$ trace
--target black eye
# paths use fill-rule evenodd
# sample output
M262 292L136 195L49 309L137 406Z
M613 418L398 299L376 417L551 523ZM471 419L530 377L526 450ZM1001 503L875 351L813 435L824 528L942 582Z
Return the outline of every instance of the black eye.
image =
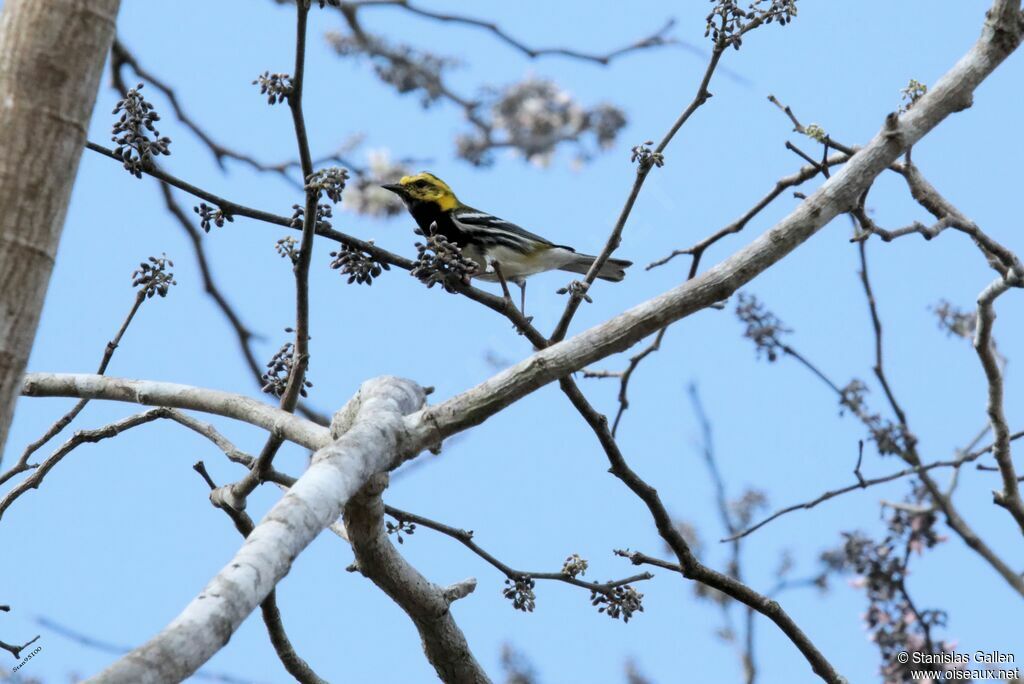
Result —
M428 183L424 180L419 180L414 183L414 185L419 188L424 188L428 187Z

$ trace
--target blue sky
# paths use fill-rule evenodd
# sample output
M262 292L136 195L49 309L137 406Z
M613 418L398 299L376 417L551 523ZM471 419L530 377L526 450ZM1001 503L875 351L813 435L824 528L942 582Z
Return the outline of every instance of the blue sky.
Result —
M712 82L713 98L678 135L642 192L617 255L637 262L622 285L600 284L574 321L577 332L678 283L685 277L686 259L647 273L642 266L733 221L801 162L783 147L787 139L812 149L765 98L771 93L849 145L873 136L910 77L932 84L977 38L987 2L818 3L803 1L794 24L755 31ZM190 467L203 458L218 484L241 476L213 447L177 426L150 424L106 443L80 448L7 512L0 526L0 599L15 611L0 618L0 638L10 642L41 631L43 650L22 673L52 681L100 670L112 657L35 626L40 615L104 641L137 645L165 626L231 556L241 540ZM433 23L381 8L363 17L366 28L464 61L451 80L464 92L533 75L553 78L588 106L605 100L623 106L630 121L613 148L579 169L562 153L545 170L502 155L493 169L476 169L453 157L453 137L466 126L447 104L427 110L378 82L367 64L339 61L321 37L342 24L332 12L311 13L306 116L315 155L329 152L354 134L366 134L364 147L422 159L468 202L588 253L599 250L630 188L629 147L662 135L694 93L706 59L680 46L630 55L605 68L554 57L530 61L483 32ZM791 362L759 362L730 310L702 312L674 326L634 378L619 441L632 466L658 488L673 514L696 525L706 543L705 562L722 569L727 557L710 482L695 444L700 434L685 393L696 382L714 426L718 459L732 497L756 486L778 507L851 482L860 430L823 386ZM589 580L623 577L635 572L612 548L664 552L647 512L613 476L593 435L555 386L546 387L456 440L437 458L392 483L386 502L475 532L478 543L517 569L556 570L571 552L590 560ZM185 234L164 211L156 182L132 178L114 162L87 152L83 158L29 370L91 372L131 303L130 273L149 254L172 256L178 285L167 299L146 302L108 373L194 384L259 396L225 321L206 296ZM503 577L449 538L420 529L400 548L425 575L441 584L477 576L478 591L453 609L477 656L498 679L501 644L511 643L531 660L545 682L618 682L629 658L655 682L740 680L735 649L717 638L718 609L693 597L693 587L664 572L641 586L646 610L627 625L596 613L582 589L539 582L534 614L516 613L501 595ZM494 374L488 354L515 362L531 351L505 320L467 300L424 288L403 272L386 273L372 288L349 286L326 266L334 244L317 242L311 277L313 403L327 411L340 407L364 379L388 372L434 386L439 401ZM259 72L292 70L293 10L271 3L125 0L118 23L122 39L148 69L174 84L188 111L222 142L272 162L296 156L287 109L267 106L251 82ZM930 307L943 298L967 308L993 275L968 239L950 232L929 243L912 238L868 247L884 327L889 373L928 458L946 458L984 425L985 379L971 347L938 331ZM409 619L364 578L345 572L352 553L327 534L300 557L277 591L286 626L299 652L328 681L417 682L434 678ZM974 107L951 118L914 149L914 159L932 183L995 238L1024 252L1015 198L1020 189L1022 56L1016 54L977 90ZM791 342L841 383L870 376L874 349L848 221L840 218L748 287L795 331ZM707 2L475 2L472 10L532 44L602 51L645 35L675 16L674 35L701 50ZM909 584L919 605L949 609L947 635L966 650L1024 651L1008 606L1020 599L955 537L914 562ZM258 353L269 360L293 319L292 271L273 251L282 229L239 219L204 240L217 278L246 323L265 336ZM797 576L814 573L817 553L840 542L839 530L880 529L879 499L902 497L904 483L846 496L782 519L755 534L745 545L747 580L767 590L782 549L794 552ZM840 580L828 595L805 589L780 596L783 605L850 682L875 681L877 655L860 622L865 596ZM149 87L173 144L167 170L239 202L285 214L301 197L291 185L232 164L224 175ZM1024 552L1010 518L990 503L997 476L967 469L956 493L963 514L1014 568L1024 565ZM208 668L258 682L288 682L257 615L248 620ZM1013 429L1024 424L1017 350L1024 344L1024 299L1013 291L999 300L996 337L1010 358L1005 409ZM756 639L761 683L813 681L810 670L792 645L763 618ZM334 226L408 256L415 253L409 219L376 220L337 210ZM71 402L21 399L4 458L9 465ZM881 178L870 196L876 219L889 228L928 218L896 178ZM544 274L531 281L529 307L541 330L550 330L562 310L565 275ZM708 251L705 267L727 256L796 206L788 193L746 228ZM115 96L104 79L89 138L106 144ZM92 403L77 426L95 427L131 413L130 406ZM615 412L615 382L579 380L596 406ZM242 449L259 449L259 430L215 420ZM282 450L278 465L297 474L306 455L294 448ZM256 519L279 495L267 487L249 504ZM865 475L896 471L868 448ZM429 0L431 9L466 11L461 2ZM622 357L599 366L621 368Z

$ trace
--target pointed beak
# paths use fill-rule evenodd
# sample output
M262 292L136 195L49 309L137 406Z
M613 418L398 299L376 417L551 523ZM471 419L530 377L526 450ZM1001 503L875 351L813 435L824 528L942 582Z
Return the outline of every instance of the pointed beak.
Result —
M399 184L383 184L379 186L394 193L400 195L400 196L404 194L404 188Z

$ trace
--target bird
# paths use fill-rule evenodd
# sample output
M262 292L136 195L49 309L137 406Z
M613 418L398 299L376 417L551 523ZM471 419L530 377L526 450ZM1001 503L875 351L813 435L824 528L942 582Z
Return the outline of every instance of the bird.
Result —
M486 282L505 281L516 283L521 289L521 310L525 310L526 277L555 269L585 275L597 257L577 252L570 246L556 244L515 224L462 203L446 182L428 171L402 177L398 182L380 186L400 196L424 236L439 235L458 246L464 256L477 264L478 272L472 276ZM613 282L624 280L626 268L632 265L631 261L609 258L602 266L596 277Z

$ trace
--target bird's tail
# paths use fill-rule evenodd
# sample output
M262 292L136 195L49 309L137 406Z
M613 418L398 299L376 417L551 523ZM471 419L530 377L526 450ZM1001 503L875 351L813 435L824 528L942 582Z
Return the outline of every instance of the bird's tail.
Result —
M597 275L598 278L614 282L620 282L625 276L625 269L633 264L631 261L609 258L601 268ZM592 264L596 260L595 256L580 254L574 254L574 259L559 268L560 270L582 274L586 274Z

